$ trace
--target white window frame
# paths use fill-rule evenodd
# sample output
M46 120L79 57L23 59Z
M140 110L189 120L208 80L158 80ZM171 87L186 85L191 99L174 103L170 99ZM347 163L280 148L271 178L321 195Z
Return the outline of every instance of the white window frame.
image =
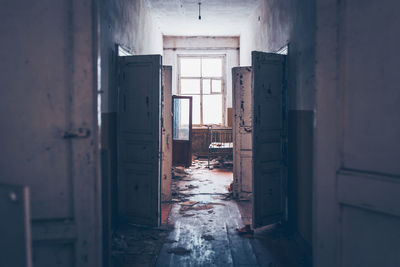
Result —
M222 104L221 102L222 113L221 124L213 124L222 126L225 125L225 121L226 97L226 76L225 78L226 72L225 68L226 64L226 54L188 54L190 55L183 54L179 54L177 59L178 77L178 95L198 95L196 94L181 94L181 79L200 79L200 94L200 124L193 124L193 126L199 126L208 125L203 123L203 79L210 79L210 95L222 95ZM222 62L222 77L216 77L202 76L202 62L200 59L200 77L181 77L181 70L180 66L182 58L195 58L199 59L206 58L220 58ZM221 80L221 93L212 93L212 80Z

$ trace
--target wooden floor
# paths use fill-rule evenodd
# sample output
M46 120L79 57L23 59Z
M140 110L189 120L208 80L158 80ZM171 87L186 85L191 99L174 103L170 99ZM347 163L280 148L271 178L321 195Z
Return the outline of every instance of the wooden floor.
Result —
M210 170L197 166L188 170L189 175L175 182L175 188L176 203L172 207L168 220L168 224L172 225L173 229L167 237L158 256L156 266L267 266L271 267L284 266L310 266L303 254L299 252L292 237L280 228L268 228L256 231L254 235L239 235L236 229L243 227L244 223L237 202L226 197L229 193L228 188L232 180L232 172L216 169ZM251 212L251 205L247 203L239 203L245 219L245 223L249 223Z

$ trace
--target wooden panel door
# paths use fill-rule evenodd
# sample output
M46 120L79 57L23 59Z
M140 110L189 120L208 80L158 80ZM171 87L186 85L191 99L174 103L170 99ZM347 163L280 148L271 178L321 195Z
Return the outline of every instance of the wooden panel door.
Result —
M119 92L118 117L118 205L120 221L153 226L158 226L160 222L160 197L161 149L161 121L162 117L161 100L161 79L162 59L160 55L148 55L144 56L127 56L119 58Z
M252 97L251 93L252 89L252 72L251 67L237 67L232 69L233 85L233 121L234 163L233 169L234 171L234 194L241 198L249 198L252 191Z
M398 35L393 39L392 31L381 29L391 25L400 25L400 17L396 14L400 5L398 1L364 1L361 9L358 1L317 1L317 15L318 29L316 37L317 50L316 57L316 107L314 127L314 171L313 242L314 265L330 267L375 266L395 267L400 266L400 140L400 92L398 83L400 54L387 51L397 51L400 44L400 39ZM385 56L376 51L385 51ZM380 40L391 40L384 43Z
M162 130L162 170L161 195L161 201L167 201L171 199L171 178L172 158L172 66L163 66L163 77L162 82L163 86L162 107L163 111Z
M0 96L0 120L2 124L0 143L2 154L0 162L0 184L28 186L30 194L30 202L32 242L32 260L35 267L57 266L62 267L101 267L101 206L99 168L98 127L96 108L98 92L96 72L97 56L94 51L97 43L96 25L94 25L94 2L87 0L61 0L57 1L26 1L21 9L21 2L13 1L1 1L0 6L2 21L1 31L7 30L1 42L0 57L1 89ZM15 194L11 194L11 200L15 200L15 206L22 206L24 199L21 191L13 188ZM1 226L0 239L6 238L13 231ZM9 243L18 242L18 236L13 236ZM0 258L5 259L3 254L7 251L0 249ZM0 259L0 266L20 266L9 264L3 264ZM20 250L18 256L22 259L24 251ZM5 223L7 219L0 215L1 220ZM19 53L10 53L13 49Z
M252 52L253 86L252 94L253 104L253 134L252 138L253 146L253 226L258 227L278 222L284 214L284 187L286 172L285 148L286 144L286 132L285 121L286 115L284 81L284 74L285 56L277 54L258 52Z
M192 96L173 96L172 100L173 112L173 166L183 166L187 167L191 165L192 157Z

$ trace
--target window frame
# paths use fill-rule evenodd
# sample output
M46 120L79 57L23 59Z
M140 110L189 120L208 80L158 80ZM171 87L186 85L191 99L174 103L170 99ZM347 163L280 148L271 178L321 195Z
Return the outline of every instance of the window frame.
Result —
M191 124L194 126L200 126L211 125L209 124L204 124L203 117L203 80L210 79L210 93L205 95L221 95L222 101L221 105L222 113L221 124L212 124L221 126L225 125L225 121L226 93L226 54L177 54L177 73L178 79L177 83L178 87L178 95L183 96L187 96L200 95L200 124ZM181 59L183 58L200 59L200 77L194 77L190 76L184 77L181 76ZM206 58L216 58L221 59L221 77L213 76L202 76L202 59ZM182 94L181 87L181 81L187 79L200 79L200 94ZM212 92L212 80L221 80L221 92ZM194 112L191 113L194 114Z

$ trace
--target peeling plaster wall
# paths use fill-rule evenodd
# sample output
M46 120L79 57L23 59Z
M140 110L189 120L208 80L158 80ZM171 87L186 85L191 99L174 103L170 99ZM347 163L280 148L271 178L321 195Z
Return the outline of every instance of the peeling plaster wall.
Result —
M289 71L289 109L306 110L313 110L315 99L314 71L315 53L315 5L314 0L299 1L291 0L264 0L254 15L251 16L246 30L242 32L240 45L241 49L240 58L241 66L246 66L251 65L251 51L255 50L267 52L275 52L289 43L289 53L288 57Z
M101 90L103 91L101 112L117 112L117 94L115 80L115 58L116 56L115 45L119 44L131 50L132 54L136 55L151 54L162 54L162 35L149 10L144 0L133 1L125 0L114 1L100 0L100 38L101 60Z
M251 51L276 52L289 43L287 62L288 78L289 136L289 164L288 169L289 221L307 243L311 245L312 189L312 135L315 100L315 0L298 1L294 0L264 0L251 17L246 28L240 36L240 61L242 66L251 65Z

